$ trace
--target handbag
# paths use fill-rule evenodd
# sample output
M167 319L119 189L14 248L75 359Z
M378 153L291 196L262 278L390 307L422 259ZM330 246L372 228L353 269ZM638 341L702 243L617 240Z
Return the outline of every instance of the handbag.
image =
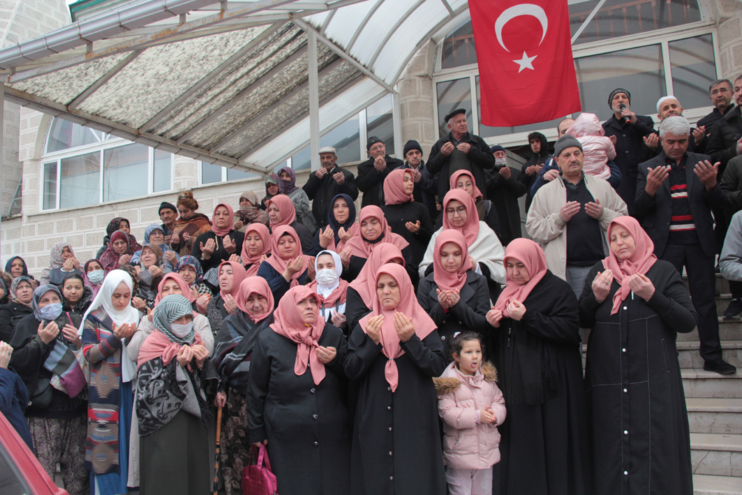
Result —
M53 388L51 385L51 377L47 378L39 377L36 382L36 386L31 395L30 400L29 409L38 411L46 409L51 403L53 396Z
M251 448L249 464L243 469L242 478L242 495L278 495L277 486L277 478L272 472L265 445L261 444L259 448L258 460L256 465L250 465L252 460L255 447ZM265 460L265 466L262 464Z

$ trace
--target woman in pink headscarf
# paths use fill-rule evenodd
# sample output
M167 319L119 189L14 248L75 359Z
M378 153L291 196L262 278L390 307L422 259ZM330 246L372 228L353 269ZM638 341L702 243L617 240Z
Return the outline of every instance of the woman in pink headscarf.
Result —
M238 259L241 253L244 236L234 229L234 212L231 206L221 202L215 208L213 213L211 230L200 235L194 240L191 255L199 261L208 282L211 278L207 273L212 269L218 268L223 261L236 260L232 255Z
M275 312L273 324L259 334L252 356L247 389L247 412L250 440L254 445L266 444L281 495L347 495L350 491L349 471L350 437L349 419L344 399L346 385L343 367L347 346L343 332L325 321L319 314L318 305L322 298L307 286L294 286L283 296Z
M670 263L656 258L652 241L635 218L624 216L613 220L608 229L610 255L589 272L579 303L581 327L592 329L588 342L585 384L595 486L593 493L603 495L628 490L634 493L647 493L651 492L691 495L693 491L690 442L686 405L676 346L677 333L691 332L696 325L697 314L680 275ZM634 440L626 443L626 434Z
M270 222L271 234L275 228L282 226L291 226L297 234L301 242L302 250L308 252L310 251L314 237L314 232L309 229L297 220L296 210L294 204L290 198L284 194L278 194L270 199L267 203L267 211Z
M413 193L415 185L413 171L409 169L397 169L389 173L384 181L384 189L385 205L381 207L391 231L405 239L411 247L411 264L415 266L419 265L434 229L433 224L426 207L421 203L414 201Z
M272 239L269 230L265 225L258 223L254 223L247 226L245 232L244 240L241 253L241 259L247 273L248 277L256 275L260 265L264 261L270 256Z
M306 285L314 279L314 259L303 254L302 247L297 234L291 226L281 226L274 229L271 238L271 256L260 264L257 275L266 279L271 289L276 305L289 289L298 285Z
M494 357L500 375L498 383L504 395L508 409L508 420L499 428L503 438L500 445L501 463L495 469L499 469L499 486L494 486L494 493L523 494L592 493L581 362L579 323L577 303L569 284L549 271L543 251L537 243L523 238L511 241L505 252L507 284L486 317L498 349Z
M447 363L451 362L453 358L449 351L449 346L455 334L466 331L485 332L489 330L485 317L491 307L486 278L475 272L469 256L465 239L461 233L452 229L443 231L436 239L434 259L434 271L420 281L417 294L419 303L435 322L444 347Z
M355 414L351 466L352 493L375 494L381 493L442 495L446 493L435 389L432 380L443 372L446 365L442 343L434 322L417 301L409 276L402 265L388 264L380 268L374 278L376 282L371 313L362 318L353 330L349 340L345 369L349 379L357 381L358 397Z

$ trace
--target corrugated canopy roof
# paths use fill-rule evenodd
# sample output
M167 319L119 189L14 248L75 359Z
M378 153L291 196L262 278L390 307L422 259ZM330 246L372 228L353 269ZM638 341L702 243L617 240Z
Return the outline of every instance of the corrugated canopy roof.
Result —
M77 22L33 40L0 51L0 75L5 83L5 99L143 144L228 167L242 167L262 173L306 146L309 141L309 106L308 31L315 31L318 40L319 108L320 133L326 133L390 91L417 48L467 7L467 0L338 0L334 1L288 0L243 0L215 3L211 0L140 0Z

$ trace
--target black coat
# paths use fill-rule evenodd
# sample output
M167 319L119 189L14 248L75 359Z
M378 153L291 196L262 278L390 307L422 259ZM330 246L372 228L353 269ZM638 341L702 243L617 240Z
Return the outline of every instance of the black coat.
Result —
M719 186L724 193L724 211L729 219L738 211L742 210L742 156L733 158L729 161L720 182Z
M302 253L305 254L311 249L314 236L314 232L312 232L305 226L296 220L288 226L293 228L297 234L299 238L302 249ZM272 229L269 225L269 231L272 235ZM237 254L240 255L239 251ZM244 235L243 238L244 241Z
M325 367L326 375L319 384L315 385L310 367L300 377L294 372L297 344L269 329L260 332L252 357L247 390L247 411L250 442L256 442L266 439L271 464L276 475L281 495L348 495L350 483L350 423L344 399L346 383L343 367L347 348L346 340L341 330L327 323L318 343L322 346L337 348L337 358Z
M494 493L515 495L550 494L578 495L591 493L591 482L589 448L585 409L577 300L566 282L548 271L522 302L527 310L520 321L503 317L498 328L491 329L498 350L496 362L499 373L498 385L502 389L508 409L508 418L499 428L502 435L500 446L501 462L495 466Z
M714 127L717 122L723 118L725 114L721 113L718 108L714 108L711 112L696 122L697 127L704 127L706 132L704 139L699 145L697 142L696 152L707 154L707 149L712 136ZM735 107L733 101L730 106L726 110L726 114Z
M414 201L395 205L385 205L381 207L389 226L393 233L397 234L404 238L410 245L411 264L416 270L422 260L433 232L433 224L426 207L418 202ZM420 220L420 230L416 233L411 232L405 227L406 222L410 222L414 223Z
M636 193L636 186L638 165L642 160L642 156L646 148L643 138L653 132L654 123L651 117L638 115L636 124L628 124L623 121L619 122L614 115L602 124L606 137L616 136L617 140L615 147L617 155L614 162L620 170L622 177L621 183L617 189L617 192L627 205L629 214L635 216L634 202Z
M481 190L486 189L486 177L484 171L493 169L495 165L495 160L494 156L486 142L480 137L467 132L462 138L460 142L466 142L471 145L471 149L467 155L477 187ZM455 140L449 131L448 135L443 137L436 142L432 148L427 163L427 168L432 175L438 174L438 201L442 203L444 197L450 188L450 177L453 172L449 170L451 158L452 154L448 156L444 156L441 152L442 146L446 143Z
M10 342L13 336L15 328L18 322L26 316L33 313L32 308L19 303L10 302L0 306L0 341L8 343Z
M425 161L423 159L417 169L420 173L420 179L415 184L413 193L414 201L423 204L427 209L431 219L436 218L437 214L435 197L438 191L438 177L430 174L425 165ZM412 169L412 167L405 161L403 169Z
M353 288L349 286L346 293L346 309L345 313L347 326L352 331L361 319L371 312L371 309L366 305L366 301L363 300L358 292ZM371 300L367 303L371 304Z
M266 261L261 263L261 264L256 275L266 279L274 297L275 308L277 308L280 300L290 288L290 282L287 282L282 273L278 273L273 266ZM310 282L307 269L301 274L297 280L300 285L305 285Z
M720 169L722 173L728 162L737 155L737 142L742 136L742 107L736 106L730 110L720 119L713 126L707 145L706 152L711 158L712 163L721 162Z
M302 188L312 202L312 212L319 228L322 229L328 224L328 216L332 208L331 202L334 197L339 194L346 194L355 201L358 196L358 188L355 182L355 177L352 173L337 166L332 171L325 174L321 179L317 177L315 173L310 174L307 182ZM337 181L332 176L338 172L342 173L344 177L344 181L342 185L338 185Z
M245 235L238 231L232 230L227 235L236 245L236 249L231 253L227 252L223 245L224 236L218 236L212 231L205 232L197 237L192 246L191 255L199 261L203 270L204 274L210 269L216 268L224 261L228 261L232 253L240 256ZM210 239L214 239L216 244L216 248L208 260L202 259L201 244L205 244Z
M519 206L518 198L526 194L527 190L522 178L524 174L510 166L511 174L510 179L505 179L500 173L494 174L493 178L488 185L486 193L488 198L493 204L498 216L499 222L499 229L498 236L504 247L514 239L522 237L521 226L521 214Z
M419 303L436 323L447 361L451 361L452 357L449 345L455 333L466 331L473 331L485 334L490 328L486 321L486 315L490 308L489 293L486 279L472 270L468 270L466 283L460 291L460 301L446 313L439 302L436 290L438 286L435 282L433 273L420 280L417 296Z
M670 263L658 259L646 274L655 286L655 295L648 302L637 296L624 300L618 313L611 316L612 298L620 286L614 279L608 296L602 304L596 301L590 282L586 283L580 299L580 326L592 329L589 337L585 378L587 407L593 453L593 469L596 495L610 495L618 493L646 493L691 495L693 491L688 417L676 345L677 332L688 333L696 326L697 315L680 275ZM605 270L599 262L590 271L586 280L591 282L599 271Z
M350 263L348 268L343 270L341 277L345 280L352 282L358 276L365 265L367 258L351 255ZM412 281L413 285L417 286L419 278L417 265L413 266L413 254L411 245L409 245L401 250L405 263L405 268Z
M382 172L377 171L374 166L374 158L370 158L357 166L358 176L356 182L357 188L364 193L362 200L362 207L370 205L380 206L385 205L383 189L384 180L391 171L404 166L404 162L388 155L385 155L386 167Z
M645 189L648 169L666 165L666 157L664 152L657 157L639 165L636 189L635 211L638 216L642 218L642 226L654 243L656 256L661 258L666 246L670 231L670 225L672 214L672 201L670 189L670 178L666 179L653 198L648 195ZM687 153L685 169L686 175L688 199L701 246L706 256L714 256L717 252L716 240L713 232L714 222L711 213L711 207L723 208L724 194L718 184L711 192L707 192L705 187L694 172L694 167L698 162L709 159L709 156Z
M526 190L526 211L528 211L533 198L531 194L531 190L539 175L537 172L529 176L526 171L531 165L543 165L549 159L551 155L548 149L548 142L545 136L541 133L532 133L529 138L535 134L541 142L540 152L536 154L532 152L530 157L523 165L520 172L520 180Z
M444 371L446 363L439 334L435 330L422 340L415 335L401 345L404 354L395 359L399 376L398 386L394 394L385 377L385 368L388 360L382 352L382 345L376 345L358 324L351 333L344 368L349 379L357 381L358 397L354 421L351 460L351 494L356 495L445 495L446 491L436 395L432 379Z

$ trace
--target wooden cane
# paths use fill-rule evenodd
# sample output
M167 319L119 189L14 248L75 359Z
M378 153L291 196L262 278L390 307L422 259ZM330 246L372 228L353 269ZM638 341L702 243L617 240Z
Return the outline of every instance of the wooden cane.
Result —
M218 495L219 466L220 460L220 437L221 431L222 409L221 407L218 408L217 417L216 439L215 456L214 474L213 485L213 495Z

